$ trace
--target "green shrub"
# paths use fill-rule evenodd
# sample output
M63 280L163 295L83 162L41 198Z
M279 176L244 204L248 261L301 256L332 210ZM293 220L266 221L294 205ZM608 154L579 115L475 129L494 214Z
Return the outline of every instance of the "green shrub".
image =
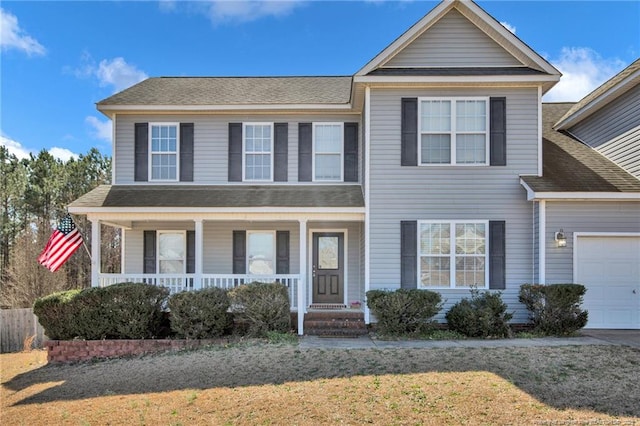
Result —
M44 330L47 337L54 340L66 340L76 338L76 332L74 328L74 318L76 313L70 302L80 293L80 290L70 290L68 291L59 292L37 299L34 303L33 310Z
M226 290L218 288L210 288L197 291L177 293L169 298L168 305L170 312L171 330L176 333L176 337L191 339L199 339L217 337L222 335L229 331L232 324L232 315L228 312L230 304L228 295Z
M582 284L555 284L549 285L525 284L520 287L519 300L528 308L535 331L548 335L569 335L585 326L588 320L588 312L580 309L586 289Z
M289 332L291 324L289 293L287 287L279 283L261 283L255 282L250 284L242 285L231 290L229 294L234 312L239 321L246 324L248 334L252 336L263 337L270 331Z
M366 293L367 305L372 311L378 320L377 327L382 334L393 335L404 335L424 332L430 329L433 324L432 318L441 310L441 294L426 290L410 289L399 289L395 291L371 290Z
M458 302L447 312L446 317L449 328L470 337L481 337L486 338L493 337L497 338L510 337L511 331L508 322L512 318L513 314L506 312L508 306L502 301L500 292L490 292L486 291L481 293L476 289L471 289L471 299L464 298Z

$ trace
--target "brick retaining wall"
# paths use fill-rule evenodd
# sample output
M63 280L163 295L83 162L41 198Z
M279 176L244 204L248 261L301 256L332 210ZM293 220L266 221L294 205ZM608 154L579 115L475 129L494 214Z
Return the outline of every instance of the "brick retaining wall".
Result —
M156 340L75 340L71 341L61 340L51 340L44 342L48 353L48 363L60 363L84 361L96 358L111 358L129 356L135 356L166 351L173 351L183 349L192 349L212 344L227 343L228 339L179 340L160 339Z

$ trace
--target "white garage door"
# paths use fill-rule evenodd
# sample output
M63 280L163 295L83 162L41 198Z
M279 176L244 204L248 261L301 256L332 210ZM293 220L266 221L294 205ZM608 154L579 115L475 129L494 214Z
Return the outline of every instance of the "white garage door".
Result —
M585 285L587 289L584 299L584 308L588 311L589 319L586 328L601 328L640 329L640 237L581 236L577 237L576 272L575 282Z

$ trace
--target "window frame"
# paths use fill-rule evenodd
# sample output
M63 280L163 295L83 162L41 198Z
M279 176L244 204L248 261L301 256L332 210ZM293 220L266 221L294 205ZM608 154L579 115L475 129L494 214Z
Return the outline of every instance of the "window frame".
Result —
M312 182L344 182L344 122L313 122L312 125ZM340 153L339 151L340 158L340 175L339 179L320 179L316 178L316 156L318 153L316 150L316 126L340 126ZM322 152L321 154L337 154L337 152Z
M274 122L242 122L242 182L274 182L274 171L275 143ZM247 179L246 174L246 159L247 153L246 149L247 127L249 126L270 126L270 131L271 149L269 153L270 157L270 177L267 179ZM257 154L264 155L264 152L254 152L249 153L252 154Z
M450 166L462 167L466 166L475 167L490 166L490 96L478 96L464 97L460 96L452 97L442 97L444 96L434 97L426 96L424 97L418 97L417 125L418 151L418 166L437 167ZM485 131L483 132L456 132L456 101L485 101ZM438 133L424 132L422 129L422 105L423 101L447 101L451 102L451 130L448 132L436 132ZM483 163L458 163L456 158L457 154L457 144L456 135L461 134L478 134L484 132L485 138L485 157ZM422 163L422 134L450 134L450 163Z
M182 235L183 242L184 248L184 255L182 259L183 265L183 271L177 274L186 274L187 266L187 230L156 230L156 270L158 274L165 275L172 275L161 272L160 263L163 260L178 260L176 259L161 259L160 242L161 238L161 234L178 234Z
M148 182L178 182L180 179L180 122L148 122ZM176 162L176 179L153 179L153 155L168 154L174 154L173 152L157 151L158 152L153 151L153 126L172 126L176 128L176 148L175 152Z
M455 254L455 242L456 238L455 231L455 226L462 224L483 224L485 228L485 250L484 257L485 261L484 282L484 286L477 286L478 289L487 290L490 288L489 278L490 245L489 226L490 220L484 220L470 219L468 220L461 219L457 220L417 220L417 245L416 249L417 257L417 282L416 284L418 289L431 290L441 290L445 289L454 290L469 290L473 286L456 286L456 259L459 257L481 257L478 255ZM448 224L450 231L450 253L447 255L441 255L442 258L448 256L450 262L449 271L450 275L449 286L423 286L421 282L421 261L422 257L437 256L433 255L423 254L421 250L421 225L426 224Z
M265 276L275 275L277 268L277 239L275 230L246 230L246 244L245 251L246 249L245 270L247 275L256 277ZM273 272L270 274L252 274L250 271L250 234L271 234L273 241L272 247L273 253Z

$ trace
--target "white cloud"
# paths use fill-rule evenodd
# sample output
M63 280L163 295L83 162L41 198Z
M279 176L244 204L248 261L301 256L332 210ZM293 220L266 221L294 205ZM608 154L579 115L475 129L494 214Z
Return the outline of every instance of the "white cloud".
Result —
M93 137L99 139L104 140L108 142L112 142L112 123L110 120L102 121L98 118L94 116L86 116L85 121L91 128L91 133Z
M6 50L15 49L20 50L26 53L30 56L35 55L45 55L46 49L37 40L30 36L20 27L16 16L0 8L0 46L2 50Z
M603 58L594 50L582 47L574 48L564 47L558 58L549 60L563 75L558 84L546 94L543 100L547 102L564 101L578 101L624 68L625 63L618 58Z
M0 144L4 146L8 149L9 153L15 155L19 159L29 158L30 150L25 148L18 142L4 136L0 136Z
M102 60L95 72L101 86L113 86L116 91L120 91L133 85L149 77L144 71L140 70L134 65L129 65L122 57L118 57L111 60Z
M189 11L201 14L209 18L213 24L228 23L241 23L254 21L266 17L283 17L308 0L207 0L198 2L189 2L187 7ZM160 11L167 12L177 11L179 7L182 7L181 2L173 0L162 0L159 4Z
M57 147L53 147L47 151L52 155L52 156L61 160L64 162L66 162L72 158L77 158L79 154L76 154L69 150L69 149Z
M505 21L501 21L500 24L504 26L505 28L511 32L511 33L516 34L516 27L512 25Z

